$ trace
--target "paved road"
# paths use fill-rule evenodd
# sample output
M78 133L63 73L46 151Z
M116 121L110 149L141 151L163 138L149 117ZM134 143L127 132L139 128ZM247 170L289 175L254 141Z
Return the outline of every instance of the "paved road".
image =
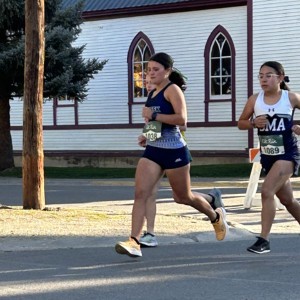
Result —
M130 200L133 196L133 190L132 179L130 182L130 186L123 184L121 188L116 188L110 183L117 181L87 180L67 180L63 179L59 180L55 179L45 179L45 190L46 204L48 205L57 204L86 203L107 200ZM0 203L3 205L22 205L22 183L21 179L11 178L0 178L0 186L1 190L0 195ZM103 182L108 182L108 185L104 185Z
M88 179L84 180L78 179L73 180L63 179L59 180L55 179L45 179L45 191L46 205L86 203L101 201L128 200L133 199L134 191L134 184L132 179L112 180L92 180ZM22 204L22 183L21 179L13 178L0 178L0 204L4 205L21 206ZM245 193L247 184L244 180L236 181L239 184L233 184L227 180L225 183L226 187L223 187L224 191L228 194L236 193L237 194ZM208 192L214 185L213 181L210 179L195 180L194 190L198 190L204 193ZM166 183L166 181L164 181L158 194L158 199L169 197L171 197L170 189ZM217 183L218 185L224 185L223 181Z
M192 243L160 246L154 249L145 249L143 258L135 259L115 254L110 247L103 247L68 249L59 249L38 251L6 252L0 253L0 299L28 299L33 300L64 299L68 300L97 299L120 299L124 300L141 299L154 299L160 300L170 299L187 300L196 299L229 300L278 300L299 299L300 291L299 271L300 265L300 239L290 235L283 237L274 238L272 242L274 251L266 255L257 255L242 251L247 245L248 241L232 241L221 243Z
M66 236L64 240L39 240L36 236L29 240L31 247L24 250L18 246L25 241L20 238L13 239L7 238L0 239L0 299L73 299L129 299L175 299L250 300L271 299L281 300L298 299L300 294L299 270L300 266L300 250L299 227L288 215L285 211L280 211L278 221L274 224L271 245L272 252L264 255L257 255L244 251L253 241L253 232L258 231L260 227L259 220L260 210L256 208L245 211L243 207L243 198L247 184L242 181L230 181L218 180L213 182L208 181L195 184L194 189L206 192L214 185L221 186L231 228L228 240L216 243L211 233L200 232L191 239L181 238L174 236L160 237L160 246L154 249L144 249L142 258L134 259L116 254L113 248L115 241L114 234L109 238L75 241ZM132 200L133 186L132 180L112 181L90 180L46 180L46 197L48 205L72 205L98 203L103 208L108 204L111 208L115 202ZM21 205L22 189L21 180L0 178L0 203L7 205ZM164 183L159 193L158 205L166 209L191 215L189 208L184 206L170 205L170 190ZM9 247L5 247L6 242L11 243ZM295 191L299 194L299 186ZM35 248L35 242L40 243Z

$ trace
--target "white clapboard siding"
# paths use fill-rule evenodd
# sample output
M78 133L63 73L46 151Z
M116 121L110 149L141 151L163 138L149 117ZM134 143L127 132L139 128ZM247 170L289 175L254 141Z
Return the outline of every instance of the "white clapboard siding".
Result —
M256 0L252 2L254 7L253 22L253 33L255 37L253 45L254 64L254 90L257 91L260 89L258 80L256 79L260 66L266 61L271 60L275 60L282 63L286 73L289 77L290 81L288 85L292 91L300 93L300 61L299 57L300 41L298 37L300 30L299 14L300 10L300 1L296 0L291 0L283 2L278 0L266 1L260 0ZM300 111L295 109L294 120L300 120ZM255 145L257 145L258 141L255 134ZM268 13L265 14L266 9ZM298 135L298 141L300 138Z
M124 146L123 144L126 143L126 150L141 150L142 148L138 146L137 139L141 132L139 129L122 129L121 135L119 129L97 129L95 130L59 130L59 134L53 130L44 131L43 142L44 140L44 150L96 150L113 150L118 151L123 150ZM12 131L12 137L14 146L14 150L22 150L22 131ZM109 148L106 146L109 145Z
M18 98L14 98L13 100L10 100L10 118L11 126L22 126L23 124L23 103L22 99Z
M11 126L22 126L23 124L23 102L20 98L16 98L12 100L11 99L10 104L11 108L10 115ZM43 104L43 125L46 125L50 126L54 124L53 121L53 101L51 100L49 101L45 101ZM73 123L71 124L74 124L74 120Z
M254 10L253 17L253 33L255 38L253 43L254 67L254 76L256 76L262 63L269 60L275 60L281 62L285 69L286 75L290 76L290 81L289 86L293 91L300 92L300 61L299 57L300 41L298 37L300 30L299 14L300 10L300 1L296 0L291 0L283 2L278 0L267 1L261 0L255 0L253 3ZM255 90L259 89L259 84L255 77Z
M62 139L58 139L55 131L48 131L44 133L44 143L45 149L72 150L76 149L85 150L122 150L124 146L122 143L126 143L126 150L141 150L137 143L137 136L141 133L136 129L121 129L121 133L119 129L99 130L80 130L80 135L78 135L78 131L72 130L61 130L59 135L63 137ZM56 143L55 147L52 146Z
M75 124L75 120L74 109L73 107L58 107L57 112L57 125L73 125Z
M52 126L54 124L53 121L53 101L51 100L47 101L46 100L43 104L43 125Z
M95 75L88 85L88 96L86 100L78 105L79 115L78 119L79 125L100 124L128 124L129 120L128 107L128 73L127 56L130 45L135 36L141 31L148 36L152 43L156 52L163 51L169 53L175 60L175 65L188 79L188 88L185 94L187 102L188 116L188 122L205 122L204 89L204 51L207 40L214 29L219 25L223 26L230 34L235 46L236 56L236 73L237 119L247 98L247 6L225 8L167 14L147 15L141 16L90 21L83 23L82 32L75 44L77 46L85 44L84 58L90 58L109 59L102 71ZM142 129L111 129L99 130L44 130L44 150L135 150L140 148L136 145L136 139ZM247 131L240 131L235 127L212 127L208 128L189 128L187 134L191 139L192 150L242 150L247 147ZM209 121L231 121L231 103L223 102L217 103L210 103ZM70 125L75 122L73 108L57 107L57 125ZM51 102L47 102L44 108L44 125L53 125L53 110ZM141 105L133 105L132 110L132 117L133 123L141 123ZM13 125L22 125L22 108L14 106L12 113L15 119ZM21 132L13 131L14 150L21 149ZM226 143L222 142L225 137Z
M188 146L190 150L215 150L219 151L221 149L228 151L231 150L236 150L239 146L242 142L244 146L243 151L247 146L248 142L247 140L248 138L247 131L241 131L236 128L218 128L220 129L212 128L205 128L188 128L186 132L186 137ZM236 139L232 139L232 135L234 135ZM218 135L216 137L216 131L218 131Z

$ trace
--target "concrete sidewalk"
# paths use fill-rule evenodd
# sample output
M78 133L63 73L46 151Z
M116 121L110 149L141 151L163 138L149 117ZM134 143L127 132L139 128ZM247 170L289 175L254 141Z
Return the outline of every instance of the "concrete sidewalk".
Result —
M130 231L130 217L133 200L109 200L109 194L106 201L60 204L59 207L63 209L87 209L103 213L110 217L127 216L118 227L115 221L105 223L105 234L96 231L91 234L78 236L63 234L54 234L50 236L37 233L33 236L26 236L15 234L2 237L0 241L0 251L10 251L42 249L93 247L113 247L118 240L126 238ZM244 208L245 192L248 184L247 180L227 179L193 179L193 190L205 192L214 187L220 188L227 213L227 219L230 229L225 241L241 239L249 239L250 243L260 231L260 193L256 194L254 206L249 209ZM195 209L174 203L171 197L165 198L158 197L157 204L156 233L160 245L177 243L204 242L216 242L212 226L206 216L198 213ZM278 210L272 229L272 236L287 234L299 234L300 230L299 224L292 218L286 210ZM124 180L83 180L73 181L74 185L105 187L111 187L111 192L126 187L133 187L134 183L132 179ZM300 198L300 182L299 178L292 178L295 198ZM165 192L169 188L168 181L164 180L161 185ZM66 180L56 180L54 184L61 184L62 187L66 185ZM51 209L58 205L46 205ZM13 211L11 211L11 221L13 218Z

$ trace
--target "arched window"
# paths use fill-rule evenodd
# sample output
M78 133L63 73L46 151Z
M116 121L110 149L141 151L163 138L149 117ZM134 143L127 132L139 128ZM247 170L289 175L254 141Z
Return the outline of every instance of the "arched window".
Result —
M129 49L128 54L127 60L128 66L128 85L129 123L132 123L132 105L138 104L142 104L146 101L147 93L145 86L145 79L147 68L147 64L150 58L154 53L154 49L149 39L143 32L139 32L135 37L132 42Z
M232 114L232 121L235 121L235 104L236 100L235 85L235 50L233 42L229 34L223 26L219 25L213 31L209 37L206 44L204 56L205 58L205 121L209 122L209 103L214 102L231 102Z
M227 98L231 98L231 92L232 88L231 83L231 77L232 72L231 68L232 64L231 51L229 44L225 36L221 33L219 33L212 44L211 48L210 57L210 99L216 99L220 98L222 99Z
M150 48L147 44L144 39L141 39L136 46L134 52L132 64L133 66L133 95L135 99L138 98L146 97L147 96L147 92L145 88L145 80L147 68L147 64L151 56Z

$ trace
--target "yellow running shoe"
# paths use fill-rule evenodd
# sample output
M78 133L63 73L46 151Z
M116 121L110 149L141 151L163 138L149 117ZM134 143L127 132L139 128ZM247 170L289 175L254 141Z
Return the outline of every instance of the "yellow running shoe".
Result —
M223 240L225 237L229 229L228 225L226 221L226 212L224 208L222 207L220 207L215 210L219 215L219 220L212 223L213 226L216 234L216 239L219 241Z
M140 247L140 245L136 243L136 241L130 237L129 240L128 240L124 242L119 242L115 245L115 249L117 253L121 254L125 254L131 257L142 257L142 253Z

